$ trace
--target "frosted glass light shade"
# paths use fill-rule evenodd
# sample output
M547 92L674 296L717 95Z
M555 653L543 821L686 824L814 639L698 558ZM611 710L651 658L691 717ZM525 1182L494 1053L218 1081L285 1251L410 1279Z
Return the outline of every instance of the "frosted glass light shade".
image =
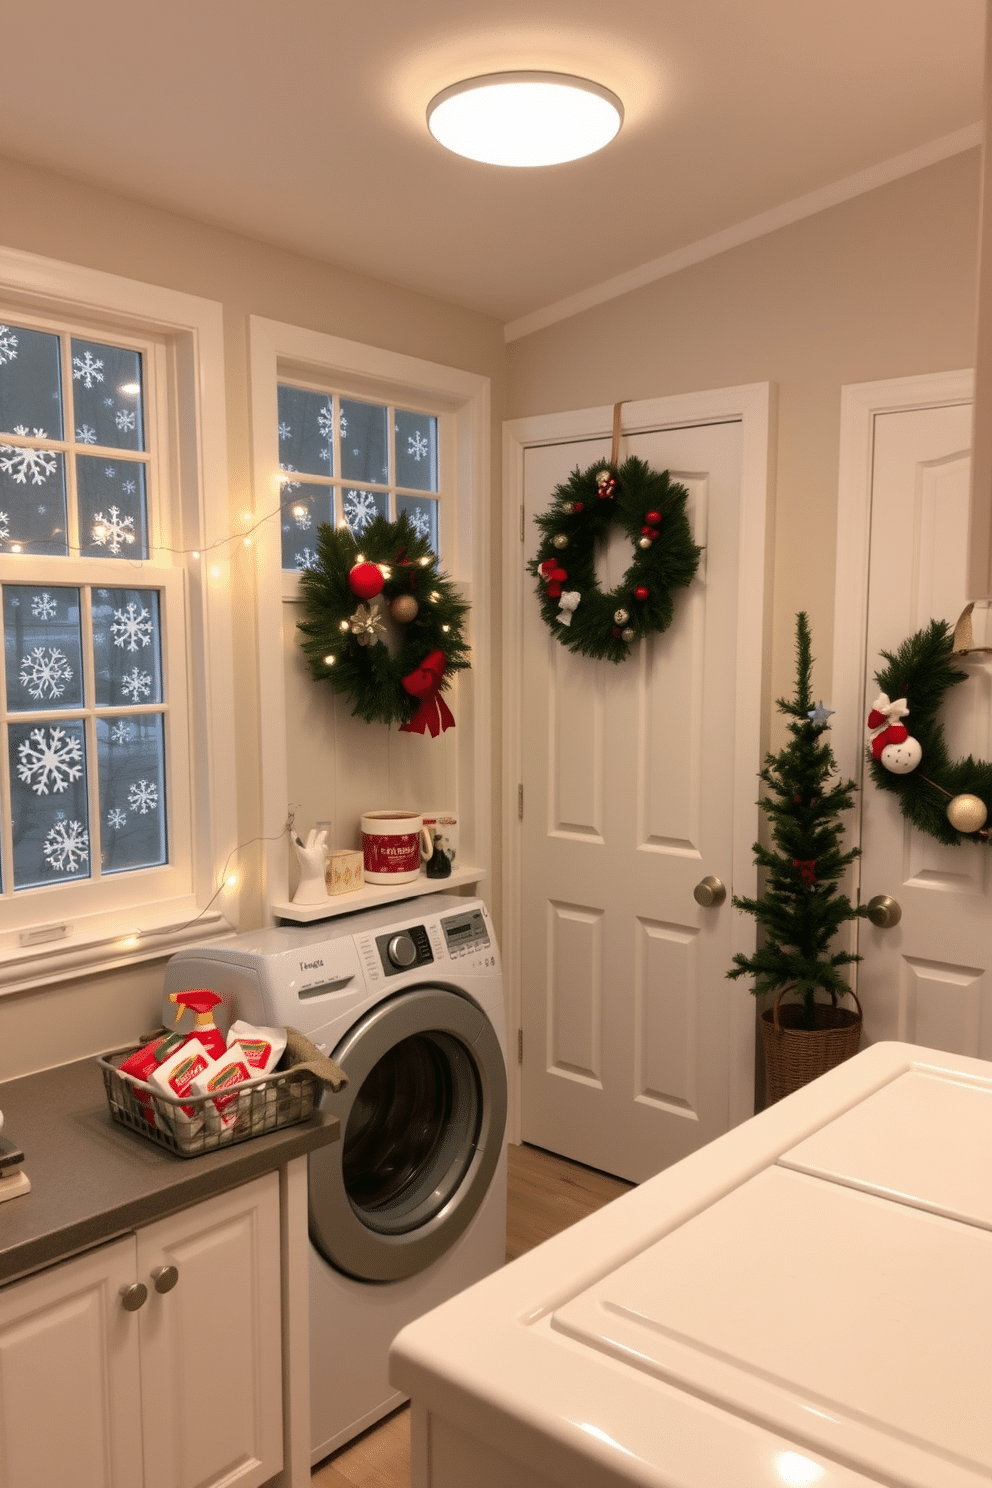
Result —
M545 166L577 159L600 150L615 137L623 121L623 104L610 90L586 79L552 72L520 71L486 75L459 82L439 92L427 108L428 128L441 145L457 154L484 163L515 167Z

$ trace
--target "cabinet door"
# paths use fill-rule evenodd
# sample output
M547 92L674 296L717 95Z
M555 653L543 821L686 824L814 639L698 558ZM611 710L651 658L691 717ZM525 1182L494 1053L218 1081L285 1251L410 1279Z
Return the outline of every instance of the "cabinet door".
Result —
M149 1299L141 1312L142 1392L145 1451L145 1488L209 1488L214 1483L249 1488L267 1481L282 1465L279 1178L273 1173L139 1231L137 1276L149 1286ZM156 1291L155 1272L174 1267L178 1278L169 1291ZM172 1279L159 1276L160 1285Z
M133 1488L142 1482L141 1407L139 1361L139 1313L124 1311L120 1292L134 1281L135 1241L132 1235L0 1290L0 1483L5 1488L37 1488L41 1485L70 1485L74 1488Z

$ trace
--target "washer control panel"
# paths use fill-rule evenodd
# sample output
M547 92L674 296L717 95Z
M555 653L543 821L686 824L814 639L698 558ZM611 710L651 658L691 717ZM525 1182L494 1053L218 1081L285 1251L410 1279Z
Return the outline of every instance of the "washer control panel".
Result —
M387 977L432 963L434 959L425 925L418 925L375 937L375 942L383 971Z
M448 954L452 959L470 957L489 949L491 943L483 915L480 910L474 909L462 914L456 914L442 918L440 922L444 935Z

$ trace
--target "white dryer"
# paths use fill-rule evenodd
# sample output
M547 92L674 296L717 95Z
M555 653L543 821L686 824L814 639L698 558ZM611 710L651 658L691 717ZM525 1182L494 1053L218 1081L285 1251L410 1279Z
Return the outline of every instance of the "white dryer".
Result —
M265 1024L295 1026L335 1059L350 1079L343 1092L324 1095L323 1107L340 1118L343 1138L309 1157L312 1462L318 1461L406 1399L388 1383L388 1352L400 1328L503 1264L505 1249L506 1179L505 1022L501 965L488 911L480 900L434 895L306 927L280 927L177 953L167 967L165 992L207 985L223 997L222 1029L238 1017Z

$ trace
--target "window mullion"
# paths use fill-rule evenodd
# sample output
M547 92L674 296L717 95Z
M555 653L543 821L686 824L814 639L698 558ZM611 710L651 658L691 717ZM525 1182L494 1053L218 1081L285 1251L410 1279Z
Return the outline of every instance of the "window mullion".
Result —
M80 585L82 654L83 660L83 700L85 707L85 721L87 780L87 795L89 822L90 876L92 881L97 881L102 875L98 738L95 709L96 689L92 617L92 585Z

